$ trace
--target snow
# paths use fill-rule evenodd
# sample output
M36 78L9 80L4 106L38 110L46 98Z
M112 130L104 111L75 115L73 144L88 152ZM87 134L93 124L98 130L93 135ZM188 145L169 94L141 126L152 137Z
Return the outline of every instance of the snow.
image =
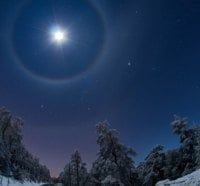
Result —
M109 175L100 183L107 185L112 184L116 184L120 186L123 186L123 184L119 182L116 178L114 178L110 175Z
M8 178L0 176L0 186L36 186L40 186L44 183L37 183L25 181L24 183L20 183L19 181L14 180L10 178L9 181L9 185L8 184ZM1 182L1 178L2 180L2 185Z
M159 181L156 185L157 186L200 186L200 168L199 170L192 172L192 173L177 179L172 181L168 180Z

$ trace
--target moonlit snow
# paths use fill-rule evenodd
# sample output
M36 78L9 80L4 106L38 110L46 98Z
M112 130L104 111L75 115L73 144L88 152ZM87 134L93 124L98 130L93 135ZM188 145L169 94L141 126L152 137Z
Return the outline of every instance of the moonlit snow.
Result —
M196 186L200 185L200 168L199 170L192 172L192 173L182 177L175 180L171 181L167 179L167 180L160 181L155 185L158 186Z
M2 180L2 185L0 181L0 184L2 186L40 186L44 183L37 183L26 181L25 181L22 183L18 181L11 179L10 178L8 183L8 178L0 176L0 180Z

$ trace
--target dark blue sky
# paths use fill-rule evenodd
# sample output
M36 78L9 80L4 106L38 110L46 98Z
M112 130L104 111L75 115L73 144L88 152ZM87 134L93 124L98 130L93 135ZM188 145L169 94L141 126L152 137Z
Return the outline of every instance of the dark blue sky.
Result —
M71 154L75 149L79 149L85 161L90 165L95 158L97 147L95 141L95 123L107 119L113 127L120 131L120 137L122 142L134 148L138 153L137 161L141 160L154 145L160 143L168 149L178 145L178 138L172 134L170 124L174 114L186 116L193 122L200 121L200 20L200 0L170 0L164 1L156 0L152 1L144 0L103 0L99 1L95 0L55 0L32 1L0 0L0 95L1 105L6 107L16 115L20 116L26 121L23 132L25 144L30 151L37 156L51 169L52 175L57 175L61 170ZM50 42L49 30L58 25L69 30L69 41L58 47Z

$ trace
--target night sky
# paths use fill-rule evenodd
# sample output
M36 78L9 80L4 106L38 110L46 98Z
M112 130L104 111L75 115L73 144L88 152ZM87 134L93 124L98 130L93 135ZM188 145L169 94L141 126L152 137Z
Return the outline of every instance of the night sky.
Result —
M168 149L178 146L178 138L172 134L170 123L173 119L174 114L188 117L192 123L200 122L200 0L194 0L57 0L0 0L0 105L4 106L14 114L23 118L25 122L23 133L23 141L28 149L50 168L52 175L56 176L63 168L74 150L79 149L83 159L90 167L95 158L98 148L95 141L95 124L100 121L108 120L112 127L120 130L120 138L122 142L134 148L138 154L136 161L140 161L155 144L162 144ZM59 45L51 40L51 32L58 27L63 28L67 33L68 39Z

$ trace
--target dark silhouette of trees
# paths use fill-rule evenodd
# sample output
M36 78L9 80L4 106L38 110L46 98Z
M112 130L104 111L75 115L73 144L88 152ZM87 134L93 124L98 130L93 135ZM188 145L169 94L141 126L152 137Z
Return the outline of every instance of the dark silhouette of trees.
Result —
M87 173L86 164L82 162L82 159L80 154L77 150L71 155L71 159L70 162L66 164L63 171L59 176L58 180L66 186L85 186L89 185L89 174Z

